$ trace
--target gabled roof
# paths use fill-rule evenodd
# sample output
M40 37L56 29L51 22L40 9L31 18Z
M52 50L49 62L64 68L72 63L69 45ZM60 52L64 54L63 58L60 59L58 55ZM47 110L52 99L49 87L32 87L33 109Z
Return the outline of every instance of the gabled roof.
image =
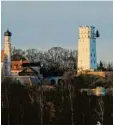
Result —
M29 75L34 76L38 75L38 72L34 69L33 68L28 66L29 67L24 68L23 71L19 72L19 76L24 76Z

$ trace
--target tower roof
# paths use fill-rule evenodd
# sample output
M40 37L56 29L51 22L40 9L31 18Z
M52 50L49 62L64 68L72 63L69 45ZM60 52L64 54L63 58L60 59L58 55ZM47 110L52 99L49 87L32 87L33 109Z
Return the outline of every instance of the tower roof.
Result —
M12 36L12 34L7 28L7 30L4 34L4 36Z

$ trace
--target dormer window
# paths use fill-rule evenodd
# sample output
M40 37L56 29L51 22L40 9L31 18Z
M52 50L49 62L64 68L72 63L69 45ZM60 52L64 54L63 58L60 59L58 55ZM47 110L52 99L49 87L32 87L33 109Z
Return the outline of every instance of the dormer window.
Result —
M14 65L14 69L16 69L16 65Z

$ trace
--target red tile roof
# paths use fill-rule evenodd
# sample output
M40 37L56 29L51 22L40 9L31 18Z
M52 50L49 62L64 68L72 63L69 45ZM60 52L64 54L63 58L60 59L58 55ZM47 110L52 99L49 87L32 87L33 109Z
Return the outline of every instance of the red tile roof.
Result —
M24 63L28 63L30 61L24 60L26 61L19 60L21 61L12 61L11 64L11 70L22 70L22 64Z
M22 70L22 64L24 63L28 63L30 61L26 60L25 61L19 60L21 61L11 61L11 70L12 70L15 71L13 70L19 71L17 70ZM5 61L4 60L4 50L1 50L1 62Z
M1 62L3 62L4 58L4 50L1 50Z

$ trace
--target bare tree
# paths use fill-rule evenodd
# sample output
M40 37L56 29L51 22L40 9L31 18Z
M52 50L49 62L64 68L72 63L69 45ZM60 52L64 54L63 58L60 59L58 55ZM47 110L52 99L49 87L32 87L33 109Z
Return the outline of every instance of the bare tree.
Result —
M46 52L44 54L43 58L45 62L46 63L48 68L55 67L56 69L57 71L57 69L67 71L71 70L71 71L75 69L76 69L76 62L77 52L75 51L64 49L60 47L54 47L52 48Z
M13 61L22 60L26 60L25 51L21 49L17 49L14 47L12 47L11 50L11 60Z
M71 115L71 125L74 125L74 114L73 101L74 90L72 85L70 84L68 84L69 96L70 103Z
M41 52L36 49L27 49L25 54L27 59L31 62L36 62L41 60L42 56L42 52Z
M97 104L98 108L95 108L94 111L96 114L96 119L100 120L102 125L103 125L104 117L104 102L102 96L101 97L100 96L98 100L97 98Z
M108 63L107 68L108 71L112 71L113 69L113 64L112 63Z
M71 116L71 125L74 125L74 101L72 100L74 100L76 95L75 94L75 87L74 89L75 85L74 87L72 83L73 76L72 78L72 73L68 72L64 74L65 83L65 87L66 85L68 90L69 94L68 92L69 96L68 94L70 106Z

